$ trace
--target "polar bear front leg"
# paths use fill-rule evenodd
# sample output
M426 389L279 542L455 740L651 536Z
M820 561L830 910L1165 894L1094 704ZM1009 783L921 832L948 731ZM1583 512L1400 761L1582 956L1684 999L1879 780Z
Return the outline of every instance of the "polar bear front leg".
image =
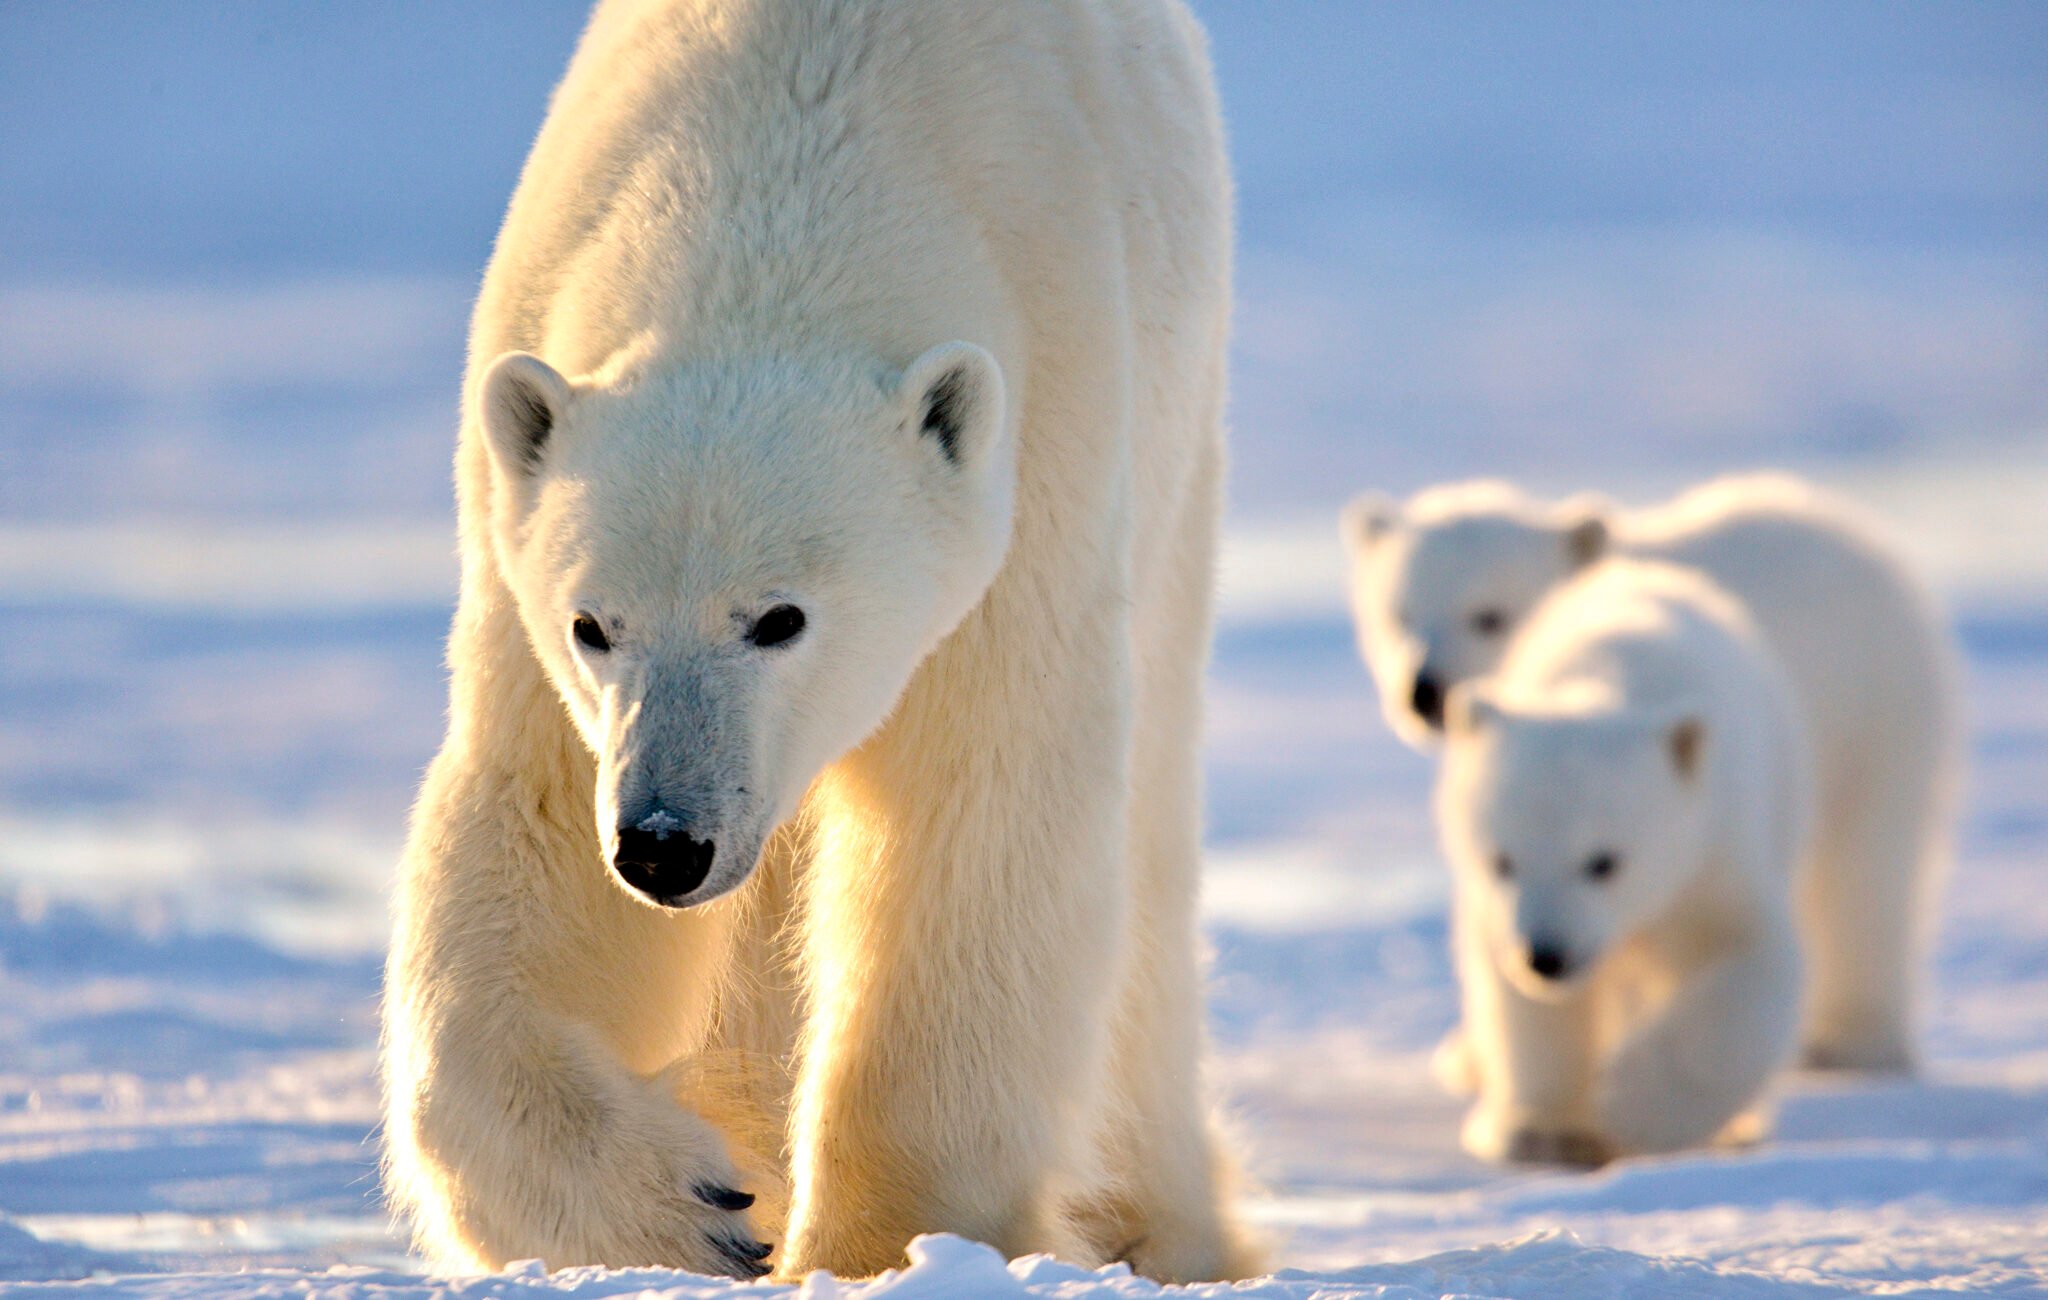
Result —
M1133 905L1112 1050L1111 1095L1104 1114L1100 1179L1074 1206L1100 1257L1126 1260L1136 1272L1155 1281L1180 1283L1241 1278L1264 1273L1262 1243L1237 1220L1232 1200L1242 1181L1219 1126L1205 1076L1204 977L1198 919L1201 811L1200 744L1202 678L1208 645L1219 453L1211 443L1176 530L1164 538L1154 576L1141 584L1136 633L1138 688L1129 837Z
M582 769L562 759L564 793L549 799L451 745L428 776L401 880L385 1007L386 1175L394 1203L410 1215L421 1249L456 1266L494 1268L519 1258L543 1257L550 1265L669 1266L741 1277L758 1276L765 1254L744 1213L751 1200L719 1134L679 1100L667 1066L696 1049L726 942L724 917L709 910L664 915L629 898L607 875L574 810L585 806Z
M764 1274L769 1247L756 1240L744 1212L751 1201L718 1133L678 1103L662 1076L640 1080L620 1067L593 1035L567 1024L520 1016L466 1022L458 1013L424 1033L418 1046L434 1059L391 1110L389 1161L395 1188L412 1207L420 1244L440 1260L494 1270L517 1258L539 1257L555 1268L586 1264L678 1267L701 1273L749 1278Z
M1595 1165L1606 1162L1611 1152L1593 1124L1592 1093L1597 1063L1598 989L1581 988L1562 1001L1536 1001L1509 983L1473 927L1454 922L1464 1015L1463 1030L1479 1096L1468 1113L1461 1138L1466 1151L1484 1160Z
M1799 1020L1801 963L1796 938L1788 922L1759 921L1755 934L1720 953L1686 977L1662 1012L1620 1045L1601 1082L1599 1109L1603 1128L1625 1152L1667 1152L1706 1143L1760 1097L1773 1072L1784 1065L1794 1050Z
M1482 1088L1479 1057L1461 1016L1461 1020L1448 1029L1433 1050L1430 1061L1431 1075L1442 1089L1453 1097L1476 1098ZM1458 933L1466 910L1454 906L1450 918L1452 952L1454 967L1461 963L1463 947L1469 938Z
M1101 1083L1127 890L1122 842L1128 701L1117 680L1124 662L1115 645L1083 642L1053 664L989 644L978 614L932 662L885 731L830 770L813 791L814 847L806 924L810 1015L792 1119L793 1208L779 1273L796 1278L816 1268L862 1277L898 1265L913 1235L944 1230L985 1242L1009 1256L1041 1250L1087 1258L1084 1242L1063 1220L1059 1197L1079 1180Z

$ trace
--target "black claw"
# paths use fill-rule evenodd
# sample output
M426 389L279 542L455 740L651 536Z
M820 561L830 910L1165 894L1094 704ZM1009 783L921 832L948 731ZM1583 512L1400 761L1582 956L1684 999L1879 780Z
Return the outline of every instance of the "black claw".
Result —
M757 1198L752 1194L716 1184L702 1183L694 1186L692 1190L699 1200L716 1208L731 1212L742 1211L751 1207Z
M769 1244L736 1239L723 1239L715 1243L723 1255L733 1264L739 1275L749 1277L760 1277L769 1272L769 1266L764 1262L773 1249Z

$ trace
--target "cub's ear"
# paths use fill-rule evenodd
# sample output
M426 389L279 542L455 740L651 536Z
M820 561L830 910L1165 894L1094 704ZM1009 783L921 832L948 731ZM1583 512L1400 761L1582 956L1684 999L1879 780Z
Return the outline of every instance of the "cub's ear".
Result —
M1369 490L1352 499L1340 513L1340 533L1349 554L1361 555L1393 530L1400 520L1401 507L1391 496L1377 490Z
M899 388L910 430L926 440L951 465L978 463L1003 441L1005 418L1005 390L1000 366L988 351L972 343L957 341L932 347L912 362L903 374Z
M1458 736L1469 736L1498 725L1504 713L1497 700L1478 682L1465 682L1453 686L1445 704L1446 734Z
M1557 507L1567 559L1573 569L1583 568L1602 558L1608 550L1610 541L1609 519L1613 511L1612 504L1603 497L1589 493L1573 497Z
M553 431L573 398L573 390L561 374L539 358L518 351L499 357L485 373L478 390L479 413L487 447L500 473L510 482L521 483L529 480L542 463Z
M1702 769L1708 733L1705 721L1695 715L1685 715L1668 724L1665 731L1665 745L1675 770L1682 780L1689 782L1695 780Z

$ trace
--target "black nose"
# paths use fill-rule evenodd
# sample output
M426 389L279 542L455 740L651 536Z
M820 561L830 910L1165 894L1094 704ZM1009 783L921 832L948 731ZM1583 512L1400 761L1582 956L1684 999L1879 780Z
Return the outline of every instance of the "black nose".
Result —
M1443 691L1435 676L1425 671L1418 674L1415 680L1410 702L1414 713L1432 728L1441 728L1444 720L1444 702Z
M716 852L715 842L695 839L679 826L667 825L648 830L647 824L663 816L658 814L637 826L620 829L613 867L628 885L659 904L675 905L701 885L710 872ZM677 819L665 816L667 823Z
M1553 945L1540 943L1532 946L1528 958L1531 969L1542 978L1554 980L1563 978L1569 971L1570 964L1563 950Z

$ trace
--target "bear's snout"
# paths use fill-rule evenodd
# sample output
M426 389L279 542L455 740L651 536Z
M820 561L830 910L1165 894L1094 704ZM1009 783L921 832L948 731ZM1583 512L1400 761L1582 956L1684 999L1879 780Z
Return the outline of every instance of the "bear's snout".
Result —
M692 837L684 820L666 811L658 811L641 818L635 825L620 827L612 867L627 885L656 903L666 906L679 906L708 878L716 855L716 842Z
M1444 692L1440 683L1432 673L1425 669L1416 675L1411 695L1410 704L1413 712L1431 728L1441 730L1444 723Z
M1528 956L1528 964L1534 973L1547 980L1562 980L1571 973L1573 965L1568 955L1561 946L1548 942L1538 941L1531 946Z

